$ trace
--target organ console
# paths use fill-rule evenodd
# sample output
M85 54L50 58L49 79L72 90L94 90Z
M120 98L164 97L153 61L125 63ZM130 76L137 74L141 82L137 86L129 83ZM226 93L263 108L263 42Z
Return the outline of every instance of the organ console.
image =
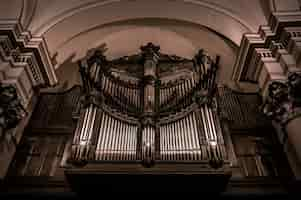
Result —
M79 63L84 90L84 105L79 118L75 132L70 160L74 162L91 162L95 163L116 162L141 162L144 166L151 167L161 163L184 163L189 162L204 163L213 168L220 168L227 161L227 156L217 110L216 97L216 85L215 81L219 58L214 61L201 50L192 60L181 59L160 53L160 47L149 43L141 48L141 54L135 55L135 59L127 58L109 61L98 51L91 57ZM125 64L129 61L129 69L134 60L141 65L141 69L137 68L137 73L129 71L127 76L132 78L125 79L118 71L118 62ZM173 68L173 64L179 68L182 61L190 64L190 68L181 71L180 76ZM160 67L169 62L170 69L166 66L162 74ZM165 72L170 70L170 73Z

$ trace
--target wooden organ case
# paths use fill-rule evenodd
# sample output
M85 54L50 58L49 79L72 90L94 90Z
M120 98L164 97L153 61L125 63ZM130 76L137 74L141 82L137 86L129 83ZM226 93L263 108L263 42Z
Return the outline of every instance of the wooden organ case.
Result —
M84 92L81 98L77 125L68 162L73 164L64 171L70 183L77 191L92 192L104 186L125 191L157 191L164 190L177 191L186 190L198 192L219 192L223 191L231 175L230 168L219 119L219 110L216 98L217 89L216 80L219 57L214 60L200 50L192 60L172 55L167 55L160 52L160 47L149 43L141 48L141 53L109 61L100 51L96 51L94 55L79 62L80 70Z

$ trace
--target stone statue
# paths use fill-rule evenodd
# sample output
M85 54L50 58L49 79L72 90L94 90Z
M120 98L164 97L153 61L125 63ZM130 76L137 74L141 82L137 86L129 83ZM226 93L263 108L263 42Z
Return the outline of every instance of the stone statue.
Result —
M299 73L293 72L295 73L290 73L288 77L289 94L291 101L292 99L293 107L300 107L301 105L301 93L300 95L301 89L301 73Z
M10 85L5 85L0 82L0 143L4 142L6 137L6 133L8 129L15 128L26 112L19 100L17 94L17 92L14 86Z
M289 74L286 82L275 81L270 84L268 90L268 97L266 103L265 103L263 112L269 117L279 122L284 123L288 120L295 116L300 110L301 104L301 93L300 95L301 87L301 73L294 72Z
M286 104L284 103L288 101L288 95L287 90L288 92L287 86L286 84L281 82L275 81L270 84L268 90L268 99L266 105L265 103L264 112L269 118L275 118L277 121L276 116L282 115L286 110L284 106Z
M210 56L202 49L200 49L197 54L196 54L194 59L195 59L196 64L200 66L201 68L202 73L206 73L210 68L212 63Z

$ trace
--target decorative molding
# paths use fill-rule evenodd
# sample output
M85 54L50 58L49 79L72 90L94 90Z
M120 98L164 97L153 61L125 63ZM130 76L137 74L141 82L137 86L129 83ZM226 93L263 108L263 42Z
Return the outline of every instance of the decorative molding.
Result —
M23 6L21 12L20 18L20 22L23 26L26 30L30 24L32 20L35 15L38 3L38 0L29 0L31 1L26 0L22 0L23 2Z
M268 26L260 26L257 33L252 33L244 34L241 41L241 45L235 65L232 77L234 81L250 81L258 82L258 77L250 77L250 71L256 71L258 66L254 65L254 64L258 63L257 58L254 53L258 49L265 49L268 51L272 51L272 57L276 56L275 48L272 43L281 43L288 51L290 53L294 51L295 57L299 59L300 49L295 47L297 46L294 41L295 37L299 37L299 31L295 31L300 29L301 25L301 12L274 12L271 17ZM276 48L276 51L281 49L283 48ZM293 43L294 45L290 44ZM270 48L273 47L273 49Z
M33 85L33 86L44 85L45 83L42 73L38 65L38 63L35 56L33 52L26 52L22 53L19 48L14 48L10 39L9 36L0 36L0 53L2 57L5 62L11 62L13 66L23 66L27 71Z
M55 72L54 67L51 61L45 40L41 37L32 37L30 32L23 30L23 28L19 22L14 20L0 20L0 35L2 38L1 46L4 52L4 59L8 60L10 56L14 55L14 62L19 61L23 57L28 57L28 53L31 52L31 58L26 61L31 67L34 72L34 76L40 76L39 78L41 82L39 84L47 86L51 86L56 85L58 81Z

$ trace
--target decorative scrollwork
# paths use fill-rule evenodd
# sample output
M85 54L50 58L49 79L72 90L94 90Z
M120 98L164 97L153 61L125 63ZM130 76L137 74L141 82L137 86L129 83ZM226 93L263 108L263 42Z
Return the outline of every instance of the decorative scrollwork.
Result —
M207 104L209 103L211 99L208 94L208 91L206 90L200 90L195 92L194 91L193 98L192 96L194 102L198 104L199 105Z
M146 44L148 45L142 46L140 48L143 54L147 56L151 56L155 54L158 54L160 49L160 46L154 45L154 44L150 42L148 43Z

